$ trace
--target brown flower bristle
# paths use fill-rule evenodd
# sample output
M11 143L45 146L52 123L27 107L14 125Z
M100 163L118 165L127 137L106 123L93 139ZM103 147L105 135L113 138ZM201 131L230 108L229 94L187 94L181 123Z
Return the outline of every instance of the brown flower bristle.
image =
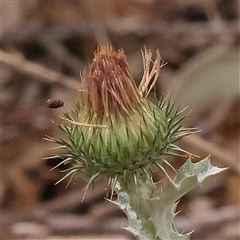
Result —
M84 71L82 75L82 80L83 104L87 105L91 108L97 113L103 113L107 114L113 111L119 111L123 110L128 113L134 107L140 102L140 96L137 87L131 74L130 73L129 67L123 50L116 51L110 46L101 46L94 54L94 58L89 68L89 72Z

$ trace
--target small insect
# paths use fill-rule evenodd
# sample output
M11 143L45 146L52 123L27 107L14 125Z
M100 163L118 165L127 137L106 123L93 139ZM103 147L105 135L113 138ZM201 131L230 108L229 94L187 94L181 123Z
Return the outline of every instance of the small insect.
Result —
M50 99L46 101L46 106L49 108L58 108L63 107L64 103L64 102L60 100L56 100Z

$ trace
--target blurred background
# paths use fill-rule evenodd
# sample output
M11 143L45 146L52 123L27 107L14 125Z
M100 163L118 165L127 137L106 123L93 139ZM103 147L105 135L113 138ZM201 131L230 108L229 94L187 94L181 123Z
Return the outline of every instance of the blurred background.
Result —
M38 0L20 1L1 1L1 103L1 174L0 178L1 232L1 239L135 239L120 227L127 227L127 220L123 213L115 206L104 199L106 182L100 180L93 190L89 190L82 201L85 183L77 176L66 189L67 180L54 185L64 175L59 168L50 172L51 168L57 164L58 160L43 160L54 152L54 145L42 139L47 135L61 137L61 132L53 122L59 123L63 110L46 108L45 103L48 98L59 99L65 102L63 111L71 111L79 89L80 77L79 72L86 68L92 59L94 50L101 44L111 44L115 49L124 48L133 76L137 83L141 80L143 72L141 50L145 46L155 52L159 48L163 60L168 63L161 69L160 80L157 86L157 94L170 96L182 108L187 107L190 112L183 124L188 127L198 127L203 131L179 141L179 145L203 158L211 154L212 164L221 167L228 167L228 170L209 181L201 188L196 188L182 198L179 204L180 213L176 218L176 224L179 231L194 231L191 239L240 239L239 199L240 173L239 152L240 146L239 49L240 39L239 16L240 2L236 0L182 1L178 0L112 1L44 1ZM171 157L172 164L176 167L180 167L186 159L182 157L175 158ZM161 179L161 174L156 172L157 177Z

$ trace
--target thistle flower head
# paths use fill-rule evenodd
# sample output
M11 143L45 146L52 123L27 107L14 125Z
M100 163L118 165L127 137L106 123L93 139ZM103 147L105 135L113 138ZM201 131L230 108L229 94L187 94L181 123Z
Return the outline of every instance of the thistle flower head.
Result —
M189 134L188 130L181 127L180 123L183 118L179 117L179 111L173 112L173 106L169 101L161 99L156 103L149 100L148 96L150 92L154 87L159 75L162 64L159 51L156 52L156 59L152 61L152 52L146 49L142 54L143 58L144 74L139 86L137 87L131 73L123 50L115 51L111 46L100 46L94 54L94 58L89 67L88 71L84 71L81 76L81 87L76 108L71 114L65 113L64 123L59 126L67 135L68 140L51 139L62 147L66 149L66 153L62 155L63 160L60 164L70 163L73 166L68 169L68 173L64 178L68 176L72 177L79 173L88 177L88 184L92 183L98 176L104 175L108 177L109 181L109 186L114 187L114 185L119 178L127 179L128 176L135 173L138 169L149 170L153 164L160 166L163 161L162 156L165 154L172 154L178 149L173 143L185 135Z

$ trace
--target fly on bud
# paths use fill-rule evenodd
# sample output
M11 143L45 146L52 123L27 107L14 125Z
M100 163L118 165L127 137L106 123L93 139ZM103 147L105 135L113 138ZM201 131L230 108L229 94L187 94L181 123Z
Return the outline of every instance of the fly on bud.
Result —
M149 94L154 88L159 76L163 63L160 56L160 52L157 50L155 60L152 60L152 52L146 49L142 52L144 73L141 81L138 87L137 87L130 70L123 49L116 51L110 46L100 46L94 53L94 58L88 69L82 72L81 77L81 87L75 109L72 113L65 113L64 119L64 123L59 126L66 134L67 140L57 139L50 139L66 149L66 153L62 155L64 160L59 164L72 163L69 173L62 179L69 176L73 177L77 174L83 174L88 180L87 188L97 177L106 175L109 180L108 186L114 188L116 183L119 178L127 179L129 175L134 175L140 168L144 172L151 170L152 164L162 168L163 162L162 156L166 154L176 154L176 150L181 150L174 143L184 136L190 134L189 130L181 127L181 122L184 117L179 117L180 113L173 111L174 107L168 100L156 100L152 101L148 98Z

